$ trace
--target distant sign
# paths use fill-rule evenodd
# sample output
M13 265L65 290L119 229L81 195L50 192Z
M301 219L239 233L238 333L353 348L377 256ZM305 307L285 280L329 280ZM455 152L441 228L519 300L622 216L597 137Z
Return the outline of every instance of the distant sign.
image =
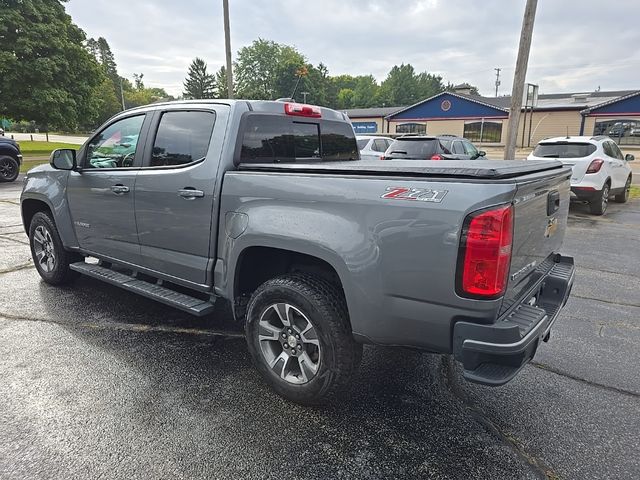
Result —
M377 133L378 126L376 122L352 122L353 127L355 134L362 134Z

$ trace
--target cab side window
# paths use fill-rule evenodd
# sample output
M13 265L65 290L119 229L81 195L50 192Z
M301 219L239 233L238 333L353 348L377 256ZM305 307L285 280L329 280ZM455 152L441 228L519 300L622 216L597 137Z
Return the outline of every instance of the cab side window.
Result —
M614 157L621 160L624 160L624 156L618 146L615 142L612 142L610 146Z
M174 111L162 113L152 150L150 167L178 166L188 164L205 158L209 145L215 120L215 113L208 111Z
M467 156L468 155L473 159L477 158L478 156L478 151L474 145L469 142L465 141L463 143Z
M87 148L87 155L83 167L87 169L96 168L113 168L132 167L138 146L138 142L145 115L138 115L119 120L110 125L92 139Z
M379 152L385 152L388 147L387 143L384 140L380 139L375 139L372 150Z
M616 158L616 155L614 149L612 148L613 142L607 141L603 143L603 149L605 154L610 157L615 158Z
M465 151L462 142L458 141L454 141L453 144L453 153L457 154L461 154L464 155L465 153Z

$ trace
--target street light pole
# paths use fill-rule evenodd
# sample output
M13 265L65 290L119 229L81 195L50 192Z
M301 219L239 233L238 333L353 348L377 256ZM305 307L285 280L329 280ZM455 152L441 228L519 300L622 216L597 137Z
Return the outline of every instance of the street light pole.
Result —
M228 98L232 99L234 97L233 88L233 77L232 68L231 53L230 36L229 13L229 7L228 0L223 0L224 31L225 37L226 68L227 82Z
M518 129L521 112L525 78L527 69L537 4L537 0L527 0L523 21L512 91L510 112L506 145L504 155L504 159L514 159L516 146Z

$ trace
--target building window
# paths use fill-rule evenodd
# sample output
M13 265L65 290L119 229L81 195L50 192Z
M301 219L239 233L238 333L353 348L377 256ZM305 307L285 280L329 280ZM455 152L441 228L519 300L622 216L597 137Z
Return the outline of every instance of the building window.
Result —
M396 133L407 134L411 133L412 134L426 134L426 125L418 123L405 123L396 126Z
M502 134L502 121L488 121L483 119L478 121L466 121L464 125L464 138L474 142L483 143L500 143Z
M594 129L594 135L607 135L619 145L640 145L640 119L618 118L620 119L608 120L602 120L596 121Z

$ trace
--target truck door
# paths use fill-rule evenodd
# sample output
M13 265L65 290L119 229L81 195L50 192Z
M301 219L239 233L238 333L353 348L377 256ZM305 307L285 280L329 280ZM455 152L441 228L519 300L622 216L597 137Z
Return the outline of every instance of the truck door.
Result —
M125 262L138 263L140 259L133 198L136 177L142 161L145 132L148 128L152 115L139 114L115 120L95 135L80 152L78 160L80 170L70 172L67 188L67 196L73 224L79 244L84 250L94 253L98 256L114 258Z
M220 120L220 111L229 107L208 105L198 109L195 105L188 108L169 107L156 113L150 133L142 168L136 181L135 190L136 219L141 253L141 266L174 278L198 285L211 284L211 275L215 246L217 220L213 220L215 187L226 122Z

